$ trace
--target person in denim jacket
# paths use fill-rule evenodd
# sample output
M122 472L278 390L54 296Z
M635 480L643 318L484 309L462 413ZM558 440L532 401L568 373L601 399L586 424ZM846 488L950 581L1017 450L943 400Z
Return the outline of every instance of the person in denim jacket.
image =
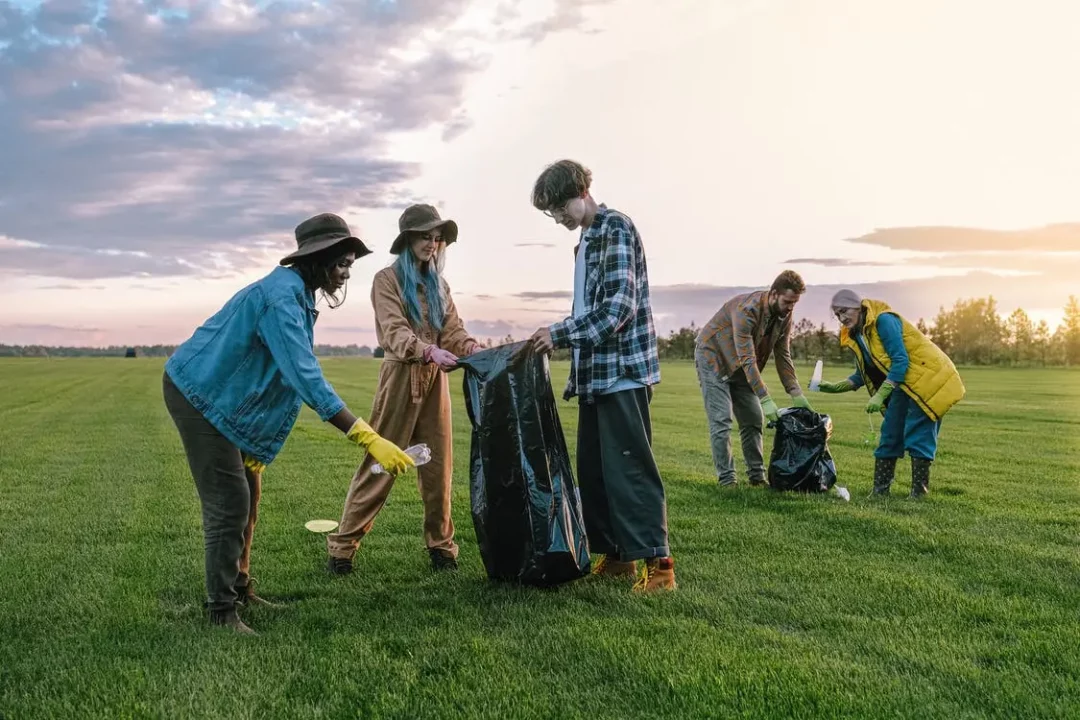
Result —
M333 309L342 304L352 263L371 252L360 239L353 236L344 220L334 214L321 214L304 221L294 230L298 249L280 261L280 267L241 290L179 346L164 366L163 391L166 406L177 427L200 498L205 542L206 605L212 621L248 635L254 632L237 616L236 605L274 605L254 594L249 571L251 541L260 497L262 471L273 461L293 427L303 402L393 473L403 473L415 464L398 446L376 434L365 421L356 417L325 379L314 353L314 326L317 316L315 294L318 290Z

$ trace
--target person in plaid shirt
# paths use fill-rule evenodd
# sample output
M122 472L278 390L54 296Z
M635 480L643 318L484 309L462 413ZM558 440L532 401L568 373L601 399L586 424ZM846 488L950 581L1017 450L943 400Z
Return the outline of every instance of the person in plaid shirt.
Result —
M591 553L598 556L592 574L611 577L636 577L638 560L645 560L641 575L632 587L636 592L677 588L668 541L665 489L651 449L650 388L660 381L657 345L650 303L646 261L640 235L629 216L597 203L590 193L591 172L575 161L563 160L548 166L536 181L532 196L533 205L570 231L581 229L576 254L573 316L537 331L529 340L538 351L549 353L555 348L573 348L573 360L564 398L579 397L577 469L586 532Z

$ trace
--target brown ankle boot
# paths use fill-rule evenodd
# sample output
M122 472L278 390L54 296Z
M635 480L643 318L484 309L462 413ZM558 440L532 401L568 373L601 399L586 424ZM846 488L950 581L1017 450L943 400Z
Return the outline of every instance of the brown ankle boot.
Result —
M651 592L661 590L675 590L677 586L673 568L674 562L672 557L663 557L659 558L651 558L645 561L645 566L644 570L632 589L635 592Z
M257 595L254 591L255 579L251 578L246 586L234 587L238 597L236 601L238 606L242 607L257 606L264 607L268 609L279 609L285 606L282 604L269 601Z
M227 627L233 630L239 634L248 635L257 635L257 633L244 623L238 616L235 608L226 610L214 610L210 611L210 620L213 625Z
M636 561L619 561L606 554L604 555L599 555L599 559L592 565L591 575L600 577L611 578L634 578L637 574L637 565Z

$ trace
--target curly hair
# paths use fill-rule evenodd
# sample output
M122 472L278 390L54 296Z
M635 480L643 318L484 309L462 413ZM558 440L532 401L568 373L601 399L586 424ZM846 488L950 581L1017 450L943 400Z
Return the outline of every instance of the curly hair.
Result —
M799 274L792 270L785 270L778 275L773 282L770 291L774 291L782 293L790 290L801 296L806 292L806 287L805 283Z
M324 289L330 279L330 271L350 250L343 250L342 246L338 244L316 253L298 258L289 264L299 274L308 290L313 293L320 291L327 300L329 307L333 309L342 306L347 296L347 281L342 290L342 294L340 298L334 293L329 293Z
M564 204L571 199L583 196L590 189L592 178L591 171L575 161L565 159L556 162L545 168L536 181L532 193L532 205L542 211L547 211Z

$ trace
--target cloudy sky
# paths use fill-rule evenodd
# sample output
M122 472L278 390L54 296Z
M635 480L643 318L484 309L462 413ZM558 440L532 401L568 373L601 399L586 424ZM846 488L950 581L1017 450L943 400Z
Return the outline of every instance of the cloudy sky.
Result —
M824 321L831 290L846 284L894 303L905 315L928 318L960 297L995 295L1006 312L1020 306L1055 323L1080 274L1080 4L1070 0L670 0L277 0L0 0L0 343L88 344L178 343L240 287L266 273L293 246L294 225L316 212L340 212L375 251L354 270L347 304L319 317L318 342L373 344L369 278L387 263L399 213L410 202L431 201L462 227L460 241L451 247L447 274L463 315L476 334L520 336L565 314L570 305L573 236L530 207L528 191L543 165L562 157L578 158L593 170L595 197L630 214L643 231L660 331L707 319L732 292L766 285L785 266L799 270L813 287L797 312Z

